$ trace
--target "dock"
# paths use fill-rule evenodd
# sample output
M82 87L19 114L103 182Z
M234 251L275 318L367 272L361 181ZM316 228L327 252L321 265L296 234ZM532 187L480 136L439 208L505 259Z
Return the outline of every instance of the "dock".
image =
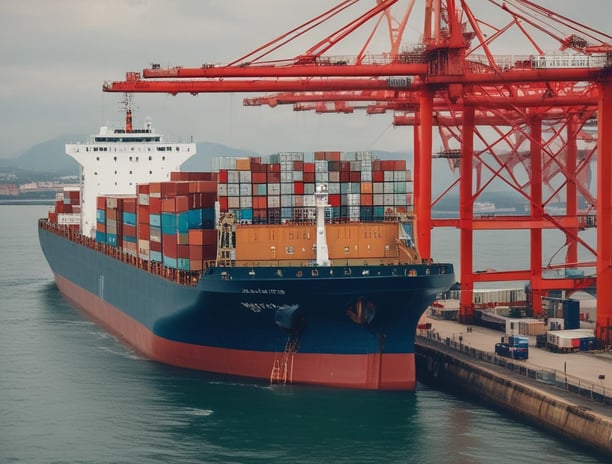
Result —
M421 319L418 330L416 339L417 377L421 382L437 384L448 390L477 397L481 401L519 417L530 423L603 455L612 457L612 352L591 350L568 353L555 353L536 347L536 336L529 336L529 355L527 360L518 360L495 355L495 346L504 334L500 331L477 326L470 326L453 321L432 317L428 311Z

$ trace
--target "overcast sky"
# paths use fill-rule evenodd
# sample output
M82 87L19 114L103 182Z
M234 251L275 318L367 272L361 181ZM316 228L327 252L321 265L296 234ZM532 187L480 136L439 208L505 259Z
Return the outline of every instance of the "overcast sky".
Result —
M99 126L120 121L120 94L102 93L103 81L123 79L126 71L139 71L153 63L169 66L199 67L204 63L222 64L232 61L336 4L339 0L97 0L1 0L0 8L0 156L17 156L33 145L67 134L86 136L97 131ZM192 95L138 94L135 99L135 125L140 126L147 115L158 130L173 139L215 142L264 154L285 151L342 150L373 150L412 151L411 127L392 127L392 114L368 116L363 113L344 115L292 111L291 106L265 107L244 107L241 100L258 94L208 94ZM597 29L610 34L611 0L539 0L540 4ZM423 0L418 0L403 42L416 44L421 33ZM324 36L312 35L310 39L283 49L283 56L289 58L300 54ZM363 38L356 37L338 48L335 54L356 54L364 42ZM515 44L506 42L507 53L526 54L533 52L523 39ZM472 0L468 2L475 12L488 10L487 0ZM376 53L385 51L384 44L378 40L369 51ZM361 7L375 4L374 0L361 0ZM398 2L404 8L408 1Z

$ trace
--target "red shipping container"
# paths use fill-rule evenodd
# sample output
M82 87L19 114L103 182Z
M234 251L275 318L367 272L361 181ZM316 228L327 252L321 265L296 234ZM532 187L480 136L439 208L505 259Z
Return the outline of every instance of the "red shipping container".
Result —
M190 186L190 182L186 181L182 181L180 182L175 182L176 190L176 195L187 195L189 192Z
M340 172L340 182L342 183L346 183L350 181L350 171L344 171L344 170Z
M150 250L153 251L161 253L162 249L162 245L161 242L151 241L150 242Z
M228 181L228 170L226 169L221 169L220 171L219 169L218 177L219 183L227 183Z
M108 222L109 218L111 220L116 220L117 218L117 210L115 209L107 209L106 212L106 219Z
M136 238L137 234L135 225L127 224L124 223L122 227L122 235Z
M331 194L329 195L328 196L328 201L331 206L335 207L339 207L341 204L341 195L339 194Z
M194 210L201 209L202 207L202 195L204 194L197 192L191 192L188 196L188 209L190 210Z
M274 164L267 164L266 171L268 171L268 174L272 172L276 172L280 173L280 164L276 163L272 163Z
M97 209L101 210L105 210L106 208L106 197L100 196L98 196L96 200L96 205Z
M176 235L166 234L162 234L162 254L170 258L177 259L178 257L178 245L176 241Z
M292 192L296 195L300 195L304 194L304 183L301 181L294 181L294 192Z
M361 182L361 172L359 171L351 171L350 174L350 182L357 183Z
M228 210L228 197L226 196L221 196L220 198L219 196L220 210L223 211L223 212Z
M365 194L361 194L360 199L360 205L363 206L372 206L373 204L373 195L369 193Z
M153 196L159 197L161 194L161 183L159 182L153 182L149 184L149 193L152 197Z
M138 207L137 221L141 223L149 223L149 213L150 209L149 205L145 205L139 204Z
M203 259L203 248L201 244L190 244L189 247L189 259L192 261L202 261Z
M150 184L138 184L137 188L137 192L140 194L147 194L147 196L150 192Z
M253 209L263 209L267 208L267 197L265 196L256 196L252 197L252 205Z
M186 245L178 245L177 250L177 258L185 259L189 259L189 245L184 244Z
M162 198L161 203L161 212L172 213L176 212L176 201L175 197L172 197L168 198Z
M217 181L193 181L189 183L189 192L206 193L217 193Z
M293 170L296 171L303 171L304 169L304 162L302 161L294 161L293 164Z
M58 213L49 211L48 214L48 218L51 223L57 223L57 214Z
M377 171L373 171L372 174L372 178L374 182L384 182L384 171L379 170Z
M173 182L187 180L187 173L178 171L174 171L170 173L170 181L175 181Z
M267 179L266 177L266 173L264 172L255 172L253 173L252 174L252 183L255 184L265 184Z
M189 244L193 246L196 245L202 245L203 243L203 229L189 229L188 232L188 238Z
M106 231L106 224L104 223L96 222L96 230L102 233L105 233Z
M189 199L188 195L183 195L175 197L175 208L176 208L175 212L179 213L181 212L185 212L189 210Z
M315 172L306 172L306 170L303 174L303 179L304 183L314 183L315 179Z
M177 186L178 185L174 182L163 182L160 184L161 192L161 197L164 198L172 197L176 196L177 192L176 190Z
M138 239L143 240L149 240L150 236L150 228L149 224L140 223L138 226Z
M135 197L133 198L125 198L123 202L123 211L126 212L132 213L136 213L136 206L137 202Z
M149 214L160 214L162 209L162 202L161 198L154 197L150 197L149 212Z
M209 208L214 207L215 203L217 200L217 194L216 192L214 193L203 193L202 196L202 200L201 207L204 208Z

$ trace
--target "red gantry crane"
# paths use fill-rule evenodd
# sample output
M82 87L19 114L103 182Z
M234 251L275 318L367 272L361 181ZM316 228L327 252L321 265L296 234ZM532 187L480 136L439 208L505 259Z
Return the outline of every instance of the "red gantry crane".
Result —
M148 93L273 92L277 94L245 100L245 104L294 104L294 109L349 113L360 109L374 115L394 111L394 124L414 126L414 149L416 237L422 257L431 258L431 228L449 225L460 229L461 322L470 323L474 317L473 291L475 283L517 280L529 281L534 313L542 311L542 298L551 289L577 290L597 284L597 314L596 337L604 346L612 345L612 190L612 139L603 135L612 129L611 37L527 0L479 1L477 12L471 9L469 0L422 0L424 15L423 34L418 44L402 50L403 35L416 2L408 0L398 21L390 11L399 0L378 0L372 7L295 58L272 58L283 46L363 2L345 0L327 11L226 65L205 64L197 68L153 66L140 72L127 72L125 81L104 83L105 92ZM474 235L480 230L529 230L530 264L529 269L477 272L473 269ZM432 160L436 157L447 158L452 168L459 170L459 178L441 196L456 187L459 191L459 217L455 219L432 219L431 208L440 198L432 199ZM504 183L525 198L529 206L525 215L482 217L474 214L474 204L484 190L496 181ZM557 265L544 265L542 255L542 229L557 229L566 236L566 261ZM356 56L331 56L328 51L358 30L373 24L372 32ZM389 36L389 51L374 56L366 52L376 31L386 25ZM515 46L525 41L531 51L520 55L496 54L496 47ZM597 244L595 249L579 237L579 231L597 224ZM597 162L597 191L594 196L588 188L589 164ZM567 270L594 268L594 276L575 279ZM561 53L547 53L537 44L545 39L555 42ZM547 207L562 197L566 206L563 214L552 214ZM443 147L435 156L433 148L434 127L438 132ZM592 255L592 261L580 262L577 255L580 246ZM589 122L598 121L597 137L587 130ZM556 279L546 278L552 268L560 271ZM486 8L494 19L485 19Z

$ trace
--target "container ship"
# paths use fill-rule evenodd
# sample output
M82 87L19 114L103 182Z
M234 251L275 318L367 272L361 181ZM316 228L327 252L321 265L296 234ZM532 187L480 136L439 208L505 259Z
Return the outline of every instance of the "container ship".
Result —
M132 112L127 109L125 127L118 129L103 128L87 142L66 145L66 152L80 164L80 185L59 195L54 208L38 225L40 244L61 293L105 329L144 356L169 365L272 382L377 390L415 390L414 339L419 318L429 305L454 282L454 266L421 259L414 243L410 172L403 161L375 159L370 152L314 152L310 159L302 152L288 152L259 157L217 157L209 172L180 172L180 166L197 151L194 143L169 143L146 122L143 129L132 128Z

